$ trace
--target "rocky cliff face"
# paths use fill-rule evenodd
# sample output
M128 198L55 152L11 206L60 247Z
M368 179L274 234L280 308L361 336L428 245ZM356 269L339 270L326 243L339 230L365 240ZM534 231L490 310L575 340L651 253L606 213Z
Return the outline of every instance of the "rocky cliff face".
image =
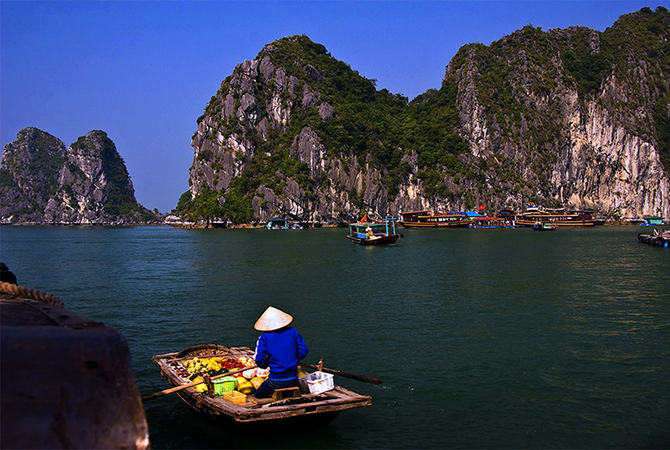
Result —
M5 146L2 156L0 171L0 217L3 222L8 221L13 216L27 222L40 222L49 199L53 196L58 188L58 173L67 159L66 148L62 141L40 130L31 127L20 130L17 136L17 140Z
M339 223L354 220L365 207L382 213L397 212L398 208L421 204L420 189L410 183L398 190L392 203L385 178L391 171L368 154L355 152L341 144L341 137L335 145L333 133L348 134L345 125L338 115L338 108L345 108L342 96L356 96L376 98L373 82L360 76L343 63L333 59L322 46L313 43L303 36L295 36L267 45L255 59L238 65L231 76L226 79L198 122L198 128L191 141L196 153L189 173L192 198L211 187L224 194L222 204L239 191L253 206L253 221L262 222L276 215L287 216L303 222L322 223ZM338 85L343 79L352 85L350 93ZM330 80L328 69L338 72L337 81ZM402 161L411 161L417 157L409 152ZM397 97L384 92L387 100L398 101ZM356 141L346 145L360 145Z
M140 223L158 220L159 216L138 205L135 199L134 190L124 163L112 142L103 131L92 131L81 137L66 150L62 141L36 128L26 128L17 133L17 140L5 146L3 152L0 185L0 220L4 223L75 224L109 224Z
M473 155L484 160L489 168L501 166L511 170L513 183L508 182L504 193L507 201L521 205L524 200L593 209L618 216L633 218L648 214L670 215L670 181L667 166L662 161L664 143L659 137L657 110L664 111L667 119L670 87L668 54L658 54L657 49L669 50L670 18L665 11L630 14L604 33L583 28L543 31L527 27L493 44L490 48L474 45L464 47L447 68L446 79L457 84L459 89L458 104L463 135L470 145ZM495 170L488 169L489 180L500 182L506 177L495 176ZM493 192L496 188L489 182L488 191ZM650 40L640 47L639 40ZM496 76L506 81L497 83Z
M304 36L285 38L268 45L254 59L238 65L209 103L193 137L194 159L190 172L190 199L195 199L204 191L220 192L219 213L234 222L263 221L278 214L306 222L335 223L356 219L364 210L382 216L429 205L440 210L470 209L484 203L490 213L505 205L521 210L530 201L552 207L591 208L604 215L633 218L648 214L670 215L670 43L670 14L664 8L646 9L623 17L604 33L584 28L545 31L529 26L490 45L466 44L448 65L443 85L408 103L403 97L374 89L374 81L365 79Z

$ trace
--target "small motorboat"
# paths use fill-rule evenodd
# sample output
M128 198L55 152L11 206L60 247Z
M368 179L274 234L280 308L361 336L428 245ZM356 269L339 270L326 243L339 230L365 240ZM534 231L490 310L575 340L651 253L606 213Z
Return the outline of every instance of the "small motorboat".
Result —
M391 218L387 218L380 222L365 222L363 221L349 224L349 233L347 237L352 243L359 245L390 245L395 244L398 239L405 236L396 232L395 223L396 219Z
M556 226L550 223L546 222L540 222L538 221L533 225L533 229L537 231L554 231L556 230Z

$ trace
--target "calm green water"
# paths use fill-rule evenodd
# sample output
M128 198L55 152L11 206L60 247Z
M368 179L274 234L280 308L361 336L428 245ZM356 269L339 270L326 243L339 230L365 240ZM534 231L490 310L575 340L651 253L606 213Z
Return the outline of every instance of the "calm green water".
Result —
M127 337L141 393L147 394L167 387L150 357L200 343L253 346L258 335L251 326L269 304L289 312L311 349L307 363L323 358L327 367L383 378L381 387L341 378L336 382L373 398L373 406L344 412L329 427L311 432L278 436L246 435L217 428L196 418L174 395L146 403L152 448L669 448L670 444L670 251L638 243L636 236L642 227L608 227L540 232L529 230L403 230L405 237L394 247L376 248L356 247L345 240L345 229L311 229L296 231L234 230L177 230L164 227L106 228L58 228L0 227L0 257L18 277L20 284L59 295L69 309L115 328Z

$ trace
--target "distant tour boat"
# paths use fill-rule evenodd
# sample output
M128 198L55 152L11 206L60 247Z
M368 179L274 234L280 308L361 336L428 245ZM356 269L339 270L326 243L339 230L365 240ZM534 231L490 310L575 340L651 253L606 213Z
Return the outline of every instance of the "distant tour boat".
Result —
M467 227L475 222L473 218L468 217L466 214L460 213L436 213L431 210L418 210L420 211L400 212L401 218L402 218L400 222L404 227L440 227Z
M278 218L273 218L269 220L266 224L265 228L269 230L286 229L302 229L301 225L295 224L289 224L286 219L277 217Z
M484 216L480 214L475 215L477 216L470 215L474 222L468 228L500 228L511 227L511 224L507 225L505 218L500 217L496 217Z
M542 209L538 207L528 207L526 212L517 217L515 223L517 227L534 227L538 222L543 223L548 223L557 227L592 227L596 224L592 217L592 211L567 211L564 209Z

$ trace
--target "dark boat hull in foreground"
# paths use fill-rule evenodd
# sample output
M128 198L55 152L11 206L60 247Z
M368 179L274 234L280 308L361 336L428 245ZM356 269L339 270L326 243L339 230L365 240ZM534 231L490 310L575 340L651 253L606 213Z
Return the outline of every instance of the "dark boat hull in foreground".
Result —
M96 449L110 448L141 449L150 448L148 426L132 366L130 351L125 338L115 330L66 308L61 300L51 294L0 281L0 359L2 366L0 405L0 449L32 448L41 449L77 448Z

